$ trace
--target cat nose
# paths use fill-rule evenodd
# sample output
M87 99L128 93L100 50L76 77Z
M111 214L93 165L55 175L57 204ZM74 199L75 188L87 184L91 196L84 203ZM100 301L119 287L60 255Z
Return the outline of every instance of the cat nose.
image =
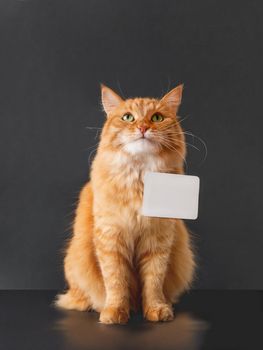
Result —
M138 128L144 136L145 132L149 129L147 126L143 125L142 126L138 126Z

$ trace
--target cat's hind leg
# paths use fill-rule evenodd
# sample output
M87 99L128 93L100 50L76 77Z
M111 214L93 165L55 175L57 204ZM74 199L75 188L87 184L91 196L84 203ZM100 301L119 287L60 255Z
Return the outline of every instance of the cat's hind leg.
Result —
M92 308L93 310L100 311L105 303L105 290L101 273L96 257L93 241L93 196L90 184L84 186L81 192L74 223L73 234L67 246L64 261L64 267L65 275L68 286L68 291L64 294L59 295L55 304L59 307L68 309L85 310Z
M178 219L176 227L176 239L172 248L166 276L164 283L164 292L166 299L169 303L176 303L182 293L190 288L192 282L194 277L195 267L195 262L191 244L189 234L185 225L183 221L179 220Z
M86 311L91 309L91 302L88 296L85 295L80 289L76 288L70 288L66 293L57 295L55 302L56 307L72 310Z

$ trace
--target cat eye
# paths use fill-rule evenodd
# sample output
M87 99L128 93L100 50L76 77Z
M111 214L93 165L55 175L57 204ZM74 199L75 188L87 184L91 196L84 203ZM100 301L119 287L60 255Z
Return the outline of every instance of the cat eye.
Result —
M128 122L132 122L136 119L133 117L133 115L127 113L127 114L124 115L121 119Z
M151 121L154 122L160 122L164 120L163 116L159 114L155 113L157 114L155 114L151 117Z

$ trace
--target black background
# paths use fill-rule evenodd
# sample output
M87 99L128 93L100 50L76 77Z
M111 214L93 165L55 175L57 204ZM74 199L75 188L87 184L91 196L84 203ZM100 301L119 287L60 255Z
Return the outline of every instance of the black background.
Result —
M263 125L262 107L263 49L262 1L222 1L218 0L184 1L63 0L24 1L0 0L0 226L0 288L60 288L64 286L62 270L62 246L71 233L69 229L79 190L88 177L91 147L97 143L96 131L84 127L101 127L105 118L100 106L99 83L103 82L125 96L159 96L182 81L185 85L183 102L180 112L183 127L204 140L208 149L207 158L202 142L197 138L188 137L188 142L194 143L201 151L189 148L187 173L201 176L200 213L197 221L188 223L193 231L199 266L195 288L250 289L263 289L262 263L263 223L262 205L263 153L262 129Z

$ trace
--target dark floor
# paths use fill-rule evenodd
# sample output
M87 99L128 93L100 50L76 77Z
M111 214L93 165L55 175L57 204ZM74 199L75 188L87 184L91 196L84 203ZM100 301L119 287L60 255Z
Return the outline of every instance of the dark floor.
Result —
M194 291L182 298L180 304L176 306L176 317L174 321L168 323L154 324L143 321L141 316L133 316L127 326L106 326L98 323L98 314L93 312L64 312L54 309L51 304L55 295L55 291L0 291L0 350L28 350L93 349L103 350L134 349L153 350L158 349L191 350L198 349L221 350L246 349L250 350L263 349L263 309L262 300L263 292L249 291Z

